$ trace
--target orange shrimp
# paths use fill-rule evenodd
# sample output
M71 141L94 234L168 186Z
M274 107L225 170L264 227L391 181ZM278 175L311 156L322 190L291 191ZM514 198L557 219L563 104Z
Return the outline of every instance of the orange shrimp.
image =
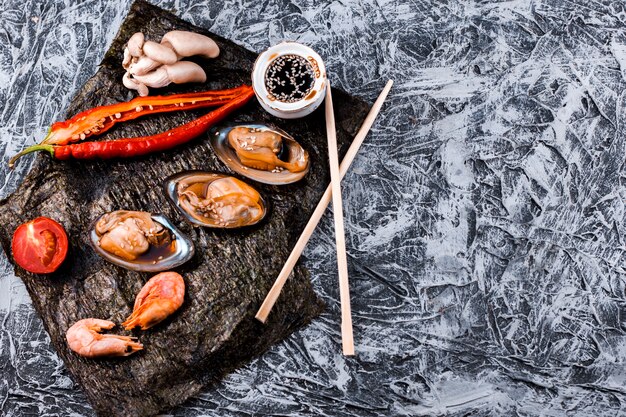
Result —
M133 337L99 333L104 329L112 329L116 324L110 321L92 318L88 318L80 320L72 325L66 332L66 339L71 350L84 357L90 358L110 356L128 356L138 351L143 349L143 345L135 340L137 339Z
M183 303L185 291L185 284L181 275L175 272L168 271L160 273L151 278L144 286L136 298L133 312L122 325L128 330L132 329L139 326L143 331L150 328L162 321L177 310Z

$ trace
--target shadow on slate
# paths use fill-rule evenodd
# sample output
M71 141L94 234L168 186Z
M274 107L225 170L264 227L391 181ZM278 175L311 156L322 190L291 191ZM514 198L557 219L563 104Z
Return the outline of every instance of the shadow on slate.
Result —
M283 339L321 313L324 305L313 292L307 271L299 265L285 287L266 326L256 322L254 316L329 182L323 108L304 119L293 121L275 119L264 112L254 99L243 109L229 117L229 121L259 121L273 123L291 133L310 153L312 168L304 180L296 184L277 187L251 182L271 201L270 217L257 227L232 232L190 227L169 204L162 189L165 177L183 170L195 169L230 172L213 153L206 136L169 152L131 160L55 162L46 155L39 155L34 167L16 192L0 203L0 241L11 262L10 245L12 232L20 224L39 216L48 216L63 224L70 238L70 252L61 269L50 276L36 276L16 267L16 273L23 281L58 353L75 378L83 387L98 415L135 416L151 415L179 404ZM88 245L88 231L95 219L103 213L119 209L142 210L165 215L195 242L195 259L177 269L185 278L187 292L183 306L169 319L149 331L126 332L117 327L114 333L138 336L146 349L128 358L88 360L68 350L64 333L75 321L89 317L108 319L120 324L131 312L135 296L151 275L124 270L100 259ZM176 29L202 32L216 40L222 51L216 60L198 60L209 76L206 85L176 86L162 90L163 94L233 87L249 81L255 54L229 41L192 25L157 7L139 0L132 7L96 74L86 84L71 103L68 116L95 106L129 100L133 95L122 86L122 53L125 42L134 32L142 31L147 39L158 40L165 32ZM365 102L337 90L334 94L340 155L345 153L369 107ZM150 117L123 124L109 131L102 139L153 134L192 120L205 112L196 111Z

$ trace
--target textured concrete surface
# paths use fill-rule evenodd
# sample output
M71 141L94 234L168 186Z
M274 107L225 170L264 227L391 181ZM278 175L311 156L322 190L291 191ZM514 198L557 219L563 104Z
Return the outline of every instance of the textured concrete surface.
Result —
M310 44L324 56L334 85L372 101L389 77L397 80L389 102L344 182L344 193L357 357L349 360L340 355L338 292L335 269L332 218L328 212L304 255L318 293L330 304L327 312L312 325L172 413L177 416L316 415L342 416L489 415L622 415L625 402L625 256L624 115L626 76L626 7L622 2L545 0L497 2L383 1L156 1L186 19L257 51L286 38ZM130 5L128 1L44 2L1 0L0 15L0 154L8 155L42 138L48 125L61 117L76 89L91 76ZM0 407L4 415L93 415L91 410L52 349L20 281L14 277L5 256L0 254ZM22 163L15 172L0 167L0 197L10 194L29 167Z

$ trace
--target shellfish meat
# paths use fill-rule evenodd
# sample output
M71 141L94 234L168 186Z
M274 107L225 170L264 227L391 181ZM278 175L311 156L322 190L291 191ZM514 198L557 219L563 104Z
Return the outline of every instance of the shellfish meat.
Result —
M167 195L188 221L201 226L220 228L236 228L256 224L264 218L267 212L267 204L259 192L251 186L236 178L222 174L199 171L187 171L173 176L167 179L165 185Z
M182 264L192 258L194 253L193 243L187 238L163 216L137 211L120 210L104 214L96 222L90 233L90 241L96 252L110 262L131 270L153 272L167 270Z
M211 143L218 157L230 168L242 175L260 182L271 184L287 184L295 182L303 178L309 170L309 154L295 139L285 132L279 129L261 124L240 124L238 125L226 125L214 128L211 132Z

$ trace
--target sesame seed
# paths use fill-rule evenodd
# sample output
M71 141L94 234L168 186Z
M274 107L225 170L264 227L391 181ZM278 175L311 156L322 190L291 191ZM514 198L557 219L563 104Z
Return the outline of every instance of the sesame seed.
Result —
M281 56L274 60L267 69L265 76L266 87L271 96L275 96L277 100L289 103L299 101L305 98L308 93L312 90L315 80L313 67L305 58L297 55L290 54Z

